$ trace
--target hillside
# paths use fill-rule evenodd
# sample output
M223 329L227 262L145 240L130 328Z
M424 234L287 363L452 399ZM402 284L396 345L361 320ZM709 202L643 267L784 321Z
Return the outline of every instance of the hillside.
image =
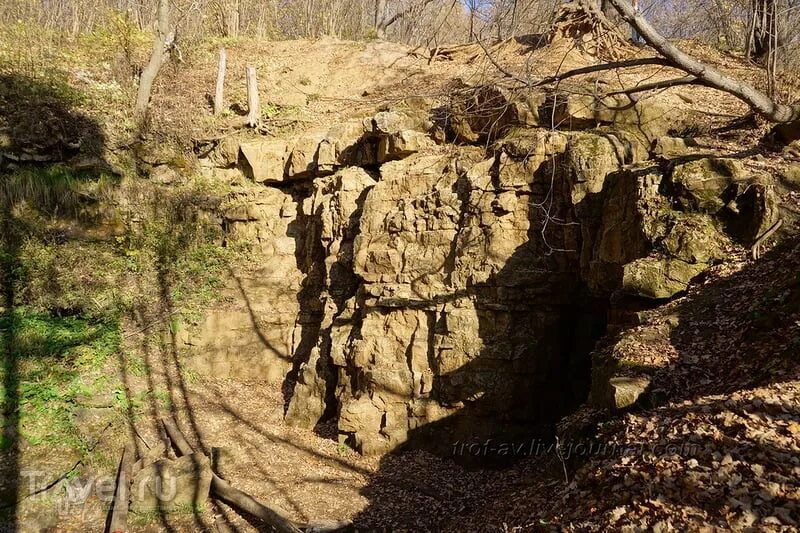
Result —
M98 34L28 52L6 32L0 44L0 273L4 300L0 307L3 415L0 531L84 531L104 528L124 446L133 446L135 457L129 531L256 531L268 525L208 495L212 465L215 473L306 530L763 530L788 531L800 525L800 148L776 144L766 124L732 96L693 84L644 92L632 100L612 92L677 76L671 68L653 65L583 75L531 90L520 83L605 61L652 57L653 49L623 44L609 51L585 35L536 36L429 50L382 41L356 42L325 38L313 41L207 40L193 44L161 70L146 119L134 117L132 68L144 62L151 44L136 33L125 40ZM694 56L760 88L764 72L738 56L687 40L676 44ZM241 127L247 108L244 67L257 70L262 112L258 129ZM220 46L228 57L225 111L214 117L211 100ZM164 430L162 420L174 420L198 454L181 459ZM168 506L152 506L164 468L181 481ZM786 79L781 94L795 94L799 88Z

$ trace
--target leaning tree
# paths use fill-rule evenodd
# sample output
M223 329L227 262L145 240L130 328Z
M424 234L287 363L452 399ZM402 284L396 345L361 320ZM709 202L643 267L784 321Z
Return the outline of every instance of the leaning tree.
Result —
M695 84L707 86L730 94L744 102L754 111L766 119L776 124L774 131L782 141L789 142L800 139L800 101L790 105L779 103L769 96L746 82L724 73L718 69L694 58L669 41L647 21L645 17L627 0L604 0L615 8L625 22L631 25L651 47L657 51L660 57L646 60L652 63L659 62L685 72L688 76L674 80L659 83L659 87L684 84ZM598 71L642 64L641 60L614 62L592 66L590 71ZM597 10L591 0L573 0L574 4L596 16ZM566 75L560 75L562 80Z

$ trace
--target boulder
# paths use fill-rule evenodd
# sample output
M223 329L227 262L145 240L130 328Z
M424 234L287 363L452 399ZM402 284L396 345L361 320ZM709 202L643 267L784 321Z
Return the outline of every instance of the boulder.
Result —
M325 173L333 172L337 168L350 165L361 166L374 163L374 155L369 156L361 149L364 144L365 127L361 120L353 120L336 124L329 129L320 144L318 152L318 168Z
M700 211L715 215L723 221L727 232L742 243L749 245L773 224L778 217L777 202L770 175L752 175L739 160L720 158L702 158L677 165L671 175L671 194L684 211Z
M325 138L325 132L316 131L312 131L304 134L297 139L291 148L286 175L291 179L302 179L313 177L319 170L317 157L320 144Z
M381 137L378 147L377 159L379 163L403 158L413 154L433 145L433 141L425 134L414 130L402 130L393 134Z
M326 412L326 400L328 396L328 383L331 378L331 371L327 358L320 358L320 347L314 347L311 351L308 361L302 363L298 372L297 380L285 416L288 425L313 429Z
M142 468L134 477L131 489L131 511L138 513L147 513L157 511L170 511L202 508L209 495L212 473L210 460L203 454L195 453L174 460L162 459Z
M686 155L696 149L697 145L693 138L685 137L686 138L676 137L664 136L654 140L652 151L653 156L668 159Z
M685 214L674 214L675 220L671 221L671 227L661 241L664 253L669 257L677 259L690 264L710 264L724 258L723 245L729 241L726 235L717 228L711 218L702 214L692 213Z
M595 194L602 191L606 176L619 169L624 162L621 154L614 142L607 137L593 134L578 134L569 136L569 140L566 148L567 164L569 168L569 176L572 183L571 192L571 197L573 204L579 204L587 194Z
M593 88L587 88L586 94L556 92L548 95L540 110L540 116L547 117L547 124L560 129L581 130L596 128L605 125L612 125L619 130L624 130L642 137L647 144L688 122L689 117L686 111L675 102L668 98L654 99L643 99L632 103L628 98L622 95L605 97L599 97L592 94Z
M284 181L287 176L288 144L284 141L276 139L267 139L243 143L240 146L240 153L239 162L242 172L248 177L258 183L279 183Z
M660 299L669 298L687 289L690 281L724 256L723 245L729 241L728 237L720 231L709 216L697 213L676 214L671 215L665 235L661 239L659 253L623 265L622 288L624 292L647 298Z
M219 168L229 168L235 166L239 159L240 143L240 139L234 136L229 136L220 140L214 148L208 153L207 158L212 165Z
M676 165L672 173L671 181L687 210L699 210L713 214L718 212L726 205L722 195L734 183L746 180L750 176L740 161L733 159L725 158L705 157Z
M735 183L727 193L728 200L720 217L725 224L725 229L729 234L740 242L748 246L752 245L756 239L769 229L777 220L779 216L778 201L772 182L771 176L766 175L756 177L746 182Z
M620 410L634 405L647 390L650 385L650 379L646 377L631 377L625 376L623 377L615 377L610 379L609 384L612 391L612 403L606 407L616 410Z
M395 134L403 130L412 130L422 132L427 132L433 125L426 113L420 110L409 110L405 111L390 110L378 112L372 118L364 120L364 128L366 132L379 136L383 136Z
M370 130L366 129L362 120L351 120L334 125L328 132L325 138L327 142L333 145L336 156L336 163L337 167L374 165L376 161L375 156L375 145L366 137Z
M658 257L646 257L624 265L623 272L622 288L626 293L653 299L663 299L670 298L679 293L686 290L691 280L704 271L707 265L702 263L691 264L678 259Z

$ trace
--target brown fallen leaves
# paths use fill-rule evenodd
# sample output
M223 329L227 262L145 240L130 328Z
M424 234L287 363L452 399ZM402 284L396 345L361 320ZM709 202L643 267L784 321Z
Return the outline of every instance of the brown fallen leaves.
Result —
M601 351L651 374L653 391L642 406L616 417L606 414L596 426L595 441L605 445L605 450L567 461L570 482L553 484L554 476L520 491L507 491L484 504L478 511L460 519L454 529L487 522L503 529L601 531L611 530L784 531L800 529L800 238L790 238L755 263L741 255L738 260L719 265L684 297L641 315L641 325L627 330ZM584 425L598 418L586 408L572 417Z

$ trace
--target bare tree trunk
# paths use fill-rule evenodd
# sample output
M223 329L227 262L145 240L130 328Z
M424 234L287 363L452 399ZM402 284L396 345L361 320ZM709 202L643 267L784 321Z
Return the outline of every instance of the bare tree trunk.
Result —
M776 6L774 0L752 0L752 25L753 31L751 44L752 50L748 50L756 60L761 61L767 58L771 45L771 30L773 26L776 15Z
M229 23L228 36L236 38L239 37L240 31L241 20L240 19L240 0L235 0L229 10L230 21Z
M388 18L386 16L386 0L376 0L376 10L375 14L376 26L375 26L377 37L381 39L385 38L386 32L391 25L411 14L418 9L420 14L424 8L434 0L422 0L416 3L409 4L406 8L396 12L395 14Z
M151 56L148 64L142 72L138 89L136 103L135 107L137 114L143 114L146 110L150 100L153 84L158 73L162 65L168 56L169 49L173 45L175 34L170 28L169 13L169 0L159 0L157 20L157 32L154 41Z
M750 60L752 56L752 53L755 42L756 16L754 8L752 11L751 9L751 14L745 46L746 54L746 59ZM751 0L754 2L753 6L755 6L755 2L759 0Z
M474 0L469 6L470 15L469 22L469 37L468 41L473 43L474 37L474 29L475 7Z
M218 115L222 112L224 101L224 85L226 69L226 52L224 48L220 48L219 57L218 71L215 90L214 103L214 115Z
M247 125L251 127L255 127L258 125L260 118L260 105L255 67L249 66L246 67L248 108Z
M374 28L375 28L377 38L381 39L385 39L386 29L385 23L386 15L386 0L375 0Z
M315 14L315 0L306 0L305 29L305 37L314 37L316 36L314 20Z
M800 130L800 106L790 106L774 102L770 97L744 82L731 77L711 66L698 61L682 51L672 44L648 23L646 19L634 9L628 0L608 0L620 13L626 22L632 25L649 45L659 52L674 67L694 76L703 84L731 94L748 104L751 108L773 122L780 123L794 123L792 130Z
M768 7L771 9L769 19L769 24L767 58L768 94L771 98L774 98L777 90L777 77L779 48L778 45L778 23L776 10L776 6L774 0L770 0Z

